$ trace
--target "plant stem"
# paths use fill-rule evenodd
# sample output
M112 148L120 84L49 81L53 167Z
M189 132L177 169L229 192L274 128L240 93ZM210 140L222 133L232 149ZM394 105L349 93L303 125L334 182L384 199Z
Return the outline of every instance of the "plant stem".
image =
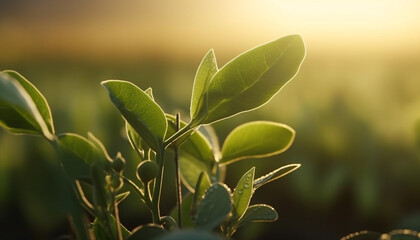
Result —
M160 150L156 152L156 160L159 167L159 170L156 178L154 182L153 194L152 201L152 213L153 223L158 224L160 224L160 206L159 208L160 202L161 190L162 186L164 167L164 159L165 147L161 145Z
M176 180L177 198L178 218L178 224L180 229L182 229L182 197L180 173L179 163L178 152L178 146L175 146L174 149L175 171L176 169ZM180 119L179 114L180 113L176 114L176 130L177 132L179 131L180 123Z
M165 148L167 147L172 143L185 134L193 130L192 123L188 123L188 124L178 131L177 131L163 143L163 147Z
M118 240L123 240L123 239L120 223L119 211L117 202L114 197L113 201L114 205L114 207L116 226L118 236Z

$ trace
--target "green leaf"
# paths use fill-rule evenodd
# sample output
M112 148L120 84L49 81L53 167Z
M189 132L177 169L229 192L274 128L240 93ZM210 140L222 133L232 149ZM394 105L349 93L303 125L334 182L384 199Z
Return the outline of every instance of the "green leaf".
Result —
M205 56L202 60L197 71L194 82L190 110L190 116L193 121L197 121L201 116L206 114L207 108L207 99L204 93L207 91L210 81L214 75L218 70L216 60L213 49L211 49Z
M135 228L127 239L128 240L154 240L158 238L159 237L166 235L167 232L164 230L162 226L155 224L149 224L147 225L142 225Z
M18 72L10 70L3 71L3 73L5 73L17 80L30 96L35 104L44 121L47 126L48 129L51 134L54 134L54 128L52 116L50 108L45 98L37 88L30 82L20 74Z
M197 228L205 230L211 230L221 223L227 216L231 210L231 196L230 191L227 186L220 183L215 183L207 190L203 200L198 208L197 213L197 217L195 223Z
M61 149L63 166L68 174L71 178L76 179L86 180L90 179L90 166L95 162L100 161L102 157L99 150L97 149L95 145L85 138L76 134L70 133L58 135L60 151Z
M291 145L295 136L295 132L293 129L286 125L279 123L264 121L256 121L243 124L234 129L227 137L222 148L222 156L221 163L228 164L246 158L260 158L275 155L286 151Z
M10 71L0 72L0 126L13 133L34 134L40 134L49 140L53 140L54 131L50 109L45 99L37 89L28 81L16 72Z
M250 206L249 207L243 216L240 220L237 226L237 228L251 222L270 222L275 221L278 219L278 215L275 209L272 207L268 205L262 204L259 204Z
M236 221L242 218L242 217L245 213L247 209L254 191L253 186L254 177L255 173L255 167L253 167L243 175L239 181L233 193L233 205L234 209L232 218L235 222Z
M290 35L259 46L248 51L236 57L220 69L214 76L210 82L206 92L207 100L207 109L205 118L198 124L209 124L216 121L233 116L239 113L252 110L261 106L268 102L284 85L296 75L305 56L305 48L302 38L298 35ZM276 71L268 71L273 68Z
M196 184L194 192L193 197L191 208L191 217L192 215L194 219L196 215L198 207L201 203L206 191L210 186L211 184L208 174L207 174L204 172L202 172L199 176L199 177Z
M256 189L260 187L269 182L273 181L282 177L294 171L300 167L302 165L300 164L290 164L285 166L284 166L277 169L259 178L254 180L254 189Z
M206 231L194 230L185 230L181 231L174 231L157 239L158 240L221 240L223 239Z
M149 95L130 82L117 80L108 80L101 83L108 90L111 100L125 119L154 151L159 151L164 139L167 127L167 123L165 115L162 109L153 100Z

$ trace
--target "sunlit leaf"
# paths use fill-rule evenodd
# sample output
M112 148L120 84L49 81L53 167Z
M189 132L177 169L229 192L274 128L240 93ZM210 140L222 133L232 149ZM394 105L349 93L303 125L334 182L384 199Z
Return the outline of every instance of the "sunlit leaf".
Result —
M211 79L217 71L217 66L216 59L212 48L205 56L202 60L196 74L193 87L193 91L191 101L190 112L190 118L196 121L198 120L196 119L201 117L201 115L205 115L207 110L207 99L205 95Z
M253 167L243 175L239 181L235 189L234 190L232 200L233 198L233 205L234 209L232 218L235 220L239 220L245 213L247 209L254 191L253 186L254 177L255 171L255 167Z
M242 226L251 222L269 222L276 221L278 217L278 215L274 208L268 205L262 204L256 204L258 205L253 205L249 206L242 218L240 220L237 226L238 227Z
M300 167L302 165L300 164L291 164L284 166L277 169L259 178L254 180L254 189L256 189L270 182L285 176L286 175L294 171Z
M0 125L9 131L13 133L34 134L38 134L42 135L48 139L53 140L54 129L50 109L45 99L39 91L28 81L16 72L10 71L0 72Z
M264 121L256 121L243 124L233 130L227 137L222 148L222 158L219 162L227 164L246 158L260 158L275 155L283 152L288 149L294 140L295 132L293 129L286 125L279 123Z
M154 240L166 234L167 233L163 228L162 226L155 224L149 224L147 225L142 225L135 228L127 239L128 240Z
M111 100L118 109L127 122L131 125L150 147L156 151L159 151L166 133L167 123L165 115L161 108L157 105L149 95L130 82L117 80L102 81L102 85L108 90Z
M231 197L230 190L226 186L219 183L215 183L207 190L203 200L198 208L197 213L195 224L198 229L209 230L213 229L223 221L231 211Z
M208 124L237 114L245 111L249 111L259 107L266 103L290 80L296 75L305 56L305 48L302 38L298 35L290 35L256 47L236 57L220 69L214 76L210 82L206 92L207 98L207 112L205 118L198 123L203 124Z

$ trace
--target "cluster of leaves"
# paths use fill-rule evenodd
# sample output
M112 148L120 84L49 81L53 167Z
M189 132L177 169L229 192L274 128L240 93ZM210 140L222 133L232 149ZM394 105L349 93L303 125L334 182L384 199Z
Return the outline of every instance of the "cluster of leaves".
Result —
M0 75L0 125L12 133L40 135L49 141L59 153L61 163L74 187L76 196L85 211L70 212L78 239L218 239L232 236L238 228L248 223L258 221L276 221L277 212L270 206L263 204L250 205L251 198L256 189L297 169L300 164L289 164L256 179L254 166L244 174L232 192L223 182L226 166L233 162L248 158L260 158L283 153L291 144L295 135L294 129L283 124L265 121L249 122L237 127L228 135L221 148L214 145L197 129L201 126L210 124L259 107L266 103L297 73L305 55L305 48L300 35L290 35L256 47L238 56L219 69L212 49L202 60L195 77L190 109L190 119L188 123L180 120L178 115L166 114L154 100L151 88L143 90L128 81L110 80L101 82L126 123L126 133L131 144L141 161L137 169L138 182L125 176L125 158L119 153L114 157L110 157L102 143L90 132L86 138L73 133L55 134L51 111L43 95L24 77L13 71L3 71ZM178 209L169 216L160 216L160 202L165 152L174 150L178 178L190 192L182 197L178 183ZM150 209L153 223L142 225L129 232L120 222L117 205L131 193L120 191L125 183L139 196L139 201ZM266 77L272 68L279 72L275 77ZM86 222L85 213L93 220L90 224Z

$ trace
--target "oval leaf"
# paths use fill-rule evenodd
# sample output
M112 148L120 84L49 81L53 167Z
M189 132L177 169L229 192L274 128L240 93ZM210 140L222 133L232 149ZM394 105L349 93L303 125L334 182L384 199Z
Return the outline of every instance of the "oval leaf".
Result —
M265 121L256 121L243 124L234 129L227 137L222 148L222 156L221 163L228 164L246 158L260 158L275 155L283 152L291 146L295 136L295 132L293 129L286 125L278 123Z
M302 38L298 35L290 35L259 46L248 51L240 55L229 62L216 73L209 84L207 91L207 112L206 117L199 123L208 124L235 115L239 113L252 110L261 106L266 103L285 85L296 75L305 56L305 48ZM275 76L266 76L272 72ZM268 71L275 68L275 72Z
M38 110L47 126L47 127L51 134L54 134L54 128L52 116L50 108L45 98L37 88L30 82L20 74L18 72L10 70L2 71L17 80L30 96L35 104Z
M164 139L167 127L167 123L165 115L163 111L153 100L149 95L130 82L118 80L108 80L100 83L108 90L111 100L118 109L127 122L131 125L150 147L155 151L159 151Z
M254 180L254 189L256 189L260 187L269 182L273 181L282 177L294 171L300 167L302 165L300 164L290 164L285 166L284 166L277 169L259 178Z
M44 98L34 86L17 73L10 71L0 72L0 125L9 131L13 133L36 134L40 134L44 136L49 140L53 140L53 136L54 130L52 124L52 120L50 110Z
M278 215L275 209L272 207L268 205L262 204L256 204L258 205L253 205L249 207L243 216L240 220L237 226L237 228L248 223L253 222L270 222L275 221L278 219Z
M215 183L207 190L203 200L198 208L196 221L195 223L197 228L205 230L211 230L221 223L227 216L231 210L231 201L230 190L224 185L220 183Z
M245 213L247 209L254 191L253 186L254 177L255 171L255 167L253 167L243 175L239 181L233 193L233 205L234 209L233 213L232 220L236 221L242 218L242 217Z
M192 121L198 121L199 118L206 113L207 109L207 98L205 97L205 93L209 85L210 81L214 75L218 71L217 66L216 59L212 48L205 56L202 60L197 71L194 81L192 97L191 99L190 114Z

